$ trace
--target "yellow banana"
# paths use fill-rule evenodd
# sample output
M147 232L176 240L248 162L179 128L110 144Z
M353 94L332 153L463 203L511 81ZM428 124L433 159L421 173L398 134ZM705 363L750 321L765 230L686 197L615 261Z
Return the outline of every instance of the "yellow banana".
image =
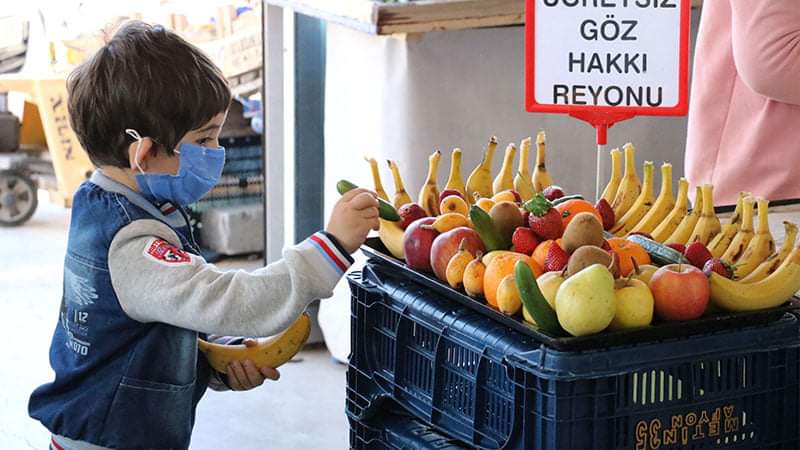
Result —
M726 278L712 272L710 279L711 302L720 308L729 311L748 311L766 309L779 306L791 298L800 288L800 246L794 248L785 261L774 273L759 281L747 284Z
M758 225L756 229L756 233L745 250L743 256L734 264L734 279L742 279L751 273L775 251L775 244L769 228L768 217L768 200L761 198L757 198L758 210Z
M529 168L528 159L529 161L530 148L532 140L529 137L522 140L520 150L520 158L518 170L513 182L514 189L519 193L523 203L529 200L533 197L534 191L533 193L534 188L529 173Z
M601 196L604 199L611 205L613 202L622 178L622 153L618 148L614 148L610 152L612 166L611 169L611 177Z
M702 187L703 203L703 208L698 222L688 240L687 243L700 242L706 245L721 231L721 225L720 221L716 215L714 210L713 195L713 185L705 183Z
M740 227L743 201L750 193L740 192L737 202L736 207L729 220L722 228L721 232L715 236L707 246L713 257L720 258L725 252L732 242Z
M611 205L618 222L633 205L641 192L641 182L636 172L635 159L635 147L629 143L624 146L625 164L624 174L621 181L613 201Z
M620 237L624 236L632 230L647 213L651 208L655 202L654 187L654 165L652 161L646 161L643 166L644 173L642 190L629 210L618 220L616 224L610 231L613 234Z
M497 138L492 135L486 148L482 162L472 171L467 180L466 187L466 199L471 204L475 204L475 193L479 194L481 198L491 198L493 195L492 178L491 174L493 157L497 147Z
M259 368L277 368L288 361L302 348L309 336L311 327L310 319L308 313L303 313L289 328L277 336L261 341L254 347L247 347L243 345L227 345L211 343L198 338L198 347L205 355L212 368L219 372L226 373L229 364L236 361L250 360Z
M741 280L742 283L752 283L760 281L775 272L786 260L797 240L798 229L797 225L791 222L784 221L785 236L784 241L778 253L774 253L763 262L752 272Z
M439 215L431 225L438 233L444 233L458 227L468 227L472 228L472 224L466 216L457 212L456 212Z
M441 157L441 152L437 150L429 156L429 168L427 178L425 183L420 191L418 203L426 212L430 216L439 216L439 194L437 181L439 164Z
M701 186L697 186L696 189L695 203L691 212L685 216L681 222L675 230L664 242L668 244L676 243L686 245L699 219L702 212L703 203L702 190Z
M388 201L389 199L387 194L382 184L379 170L377 161L373 158L364 156L364 158L370 165L374 185L374 189L378 196L384 200Z
M513 143L507 145L507 147L505 151L504 160L500 171L494 181L493 186L493 193L496 194L503 191L513 189L513 161L516 154L516 148Z
M398 222L394 222L382 219L379 219L380 227L378 231L378 236L391 255L399 259L404 260L404 245L403 247L404 230L399 226Z
M673 194L672 185L672 165L669 163L663 163L661 167L661 175L662 177L661 190L658 197L653 205L643 218L634 226L632 231L636 231L650 234L670 213L674 207L676 202Z
M393 201L393 206L397 209L406 204L414 202L413 201L405 189L396 161L388 160L388 164L392 173L395 187L395 193Z
M662 243L674 232L686 216L688 211L688 192L689 184L687 180L683 177L679 179L677 200L674 207L669 213L655 229L651 234L655 241Z
M747 248L754 235L753 219L754 213L754 206L755 200L751 197L747 196L742 199L742 203L741 216L739 220L739 229L726 250L720 258L724 261L732 265L737 262Z
M445 187L445 190L456 190L464 196L466 193L465 187L461 173L462 150L456 147L452 152L451 157L451 166L448 180Z
M547 187L554 184L549 172L547 171L545 159L546 137L544 131L540 131L537 135L537 151L536 164L533 171L532 180L536 192L542 192Z

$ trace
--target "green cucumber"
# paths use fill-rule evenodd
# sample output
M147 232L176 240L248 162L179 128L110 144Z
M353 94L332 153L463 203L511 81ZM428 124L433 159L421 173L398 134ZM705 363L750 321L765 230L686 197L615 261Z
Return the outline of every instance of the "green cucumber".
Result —
M484 244L487 252L498 250L505 250L509 249L511 245L500 233L496 228L492 219L484 210L476 205L472 205L469 212L470 219Z
M378 197L379 205L378 209L379 211L379 215L382 219L394 222L400 221L401 218L394 206L382 199ZM342 195L358 187L358 186L346 180L340 180L337 184L337 191Z
M662 266L672 264L691 264L680 252L655 241L640 235L629 235L626 239L643 247L647 251L655 265Z
M540 290L530 267L524 261L518 261L515 266L515 278L523 306L535 321L538 328L547 333L553 335L562 335L563 331L558 321L557 315L547 302Z
M579 199L583 200L585 198L581 195L579 194L575 194L573 195L569 195L558 198L551 201L554 207L555 206L570 200Z

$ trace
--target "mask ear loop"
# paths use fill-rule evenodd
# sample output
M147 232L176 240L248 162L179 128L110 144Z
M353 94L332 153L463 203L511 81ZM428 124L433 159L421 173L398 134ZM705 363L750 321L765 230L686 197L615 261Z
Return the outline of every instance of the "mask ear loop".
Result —
M136 130L132 129L125 129L125 133L133 138L138 141L137 147L135 153L134 159L134 163L136 167L140 173L144 174L144 172L140 165L138 161L139 154L143 141L142 137L140 135Z

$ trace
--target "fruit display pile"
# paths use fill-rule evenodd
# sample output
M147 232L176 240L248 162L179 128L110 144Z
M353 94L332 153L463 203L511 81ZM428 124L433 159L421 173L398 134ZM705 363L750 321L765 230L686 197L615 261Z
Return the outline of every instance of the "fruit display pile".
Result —
M531 174L529 167L532 138L521 141L519 163L515 172L516 145L507 145L500 172L494 178L491 169L498 142L494 136L489 141L482 160L464 182L461 173L461 149L453 149L448 180L440 193L437 181L441 152L430 154L428 176L415 203L406 190L397 163L388 161L396 191L391 200L383 187L377 160L368 158L376 192L382 200L379 236L387 250L410 269L433 274L438 280L509 316L515 316L551 335L587 336L609 330L639 329L658 321L688 321L716 311L756 311L781 306L800 289L800 245L796 246L798 227L785 221L786 238L778 249L769 231L768 201L742 191L733 214L723 225L715 213L712 184L698 185L693 209L689 207L689 182L679 179L677 197L673 193L672 165L661 164L661 189L656 197L654 162L644 161L641 180L637 171L634 145L611 151L612 176L601 197L594 204L555 185L545 165L546 143L544 131L536 136L536 160ZM340 193L354 186L340 181Z

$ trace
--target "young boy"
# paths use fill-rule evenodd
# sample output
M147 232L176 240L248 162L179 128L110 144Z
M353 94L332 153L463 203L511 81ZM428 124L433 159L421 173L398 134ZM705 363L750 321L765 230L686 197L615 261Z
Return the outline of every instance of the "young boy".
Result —
M259 336L274 335L289 326L313 299L329 297L369 230L379 226L376 194L359 188L343 196L335 206L326 231L316 233L297 246L284 249L284 259L254 272L222 272L200 258L182 207L206 194L220 178L225 150L218 146L218 136L232 96L220 71L200 51L169 30L130 21L89 61L74 71L68 81L68 103L72 126L98 171L74 193L60 315L49 354L56 380L37 388L30 398L29 413L52 432L51 448L76 450L93 449L186 449L189 445L196 406L207 387L249 389L279 375L271 368L256 369L252 362L230 365L226 374L215 373L197 348L197 338L207 334Z

